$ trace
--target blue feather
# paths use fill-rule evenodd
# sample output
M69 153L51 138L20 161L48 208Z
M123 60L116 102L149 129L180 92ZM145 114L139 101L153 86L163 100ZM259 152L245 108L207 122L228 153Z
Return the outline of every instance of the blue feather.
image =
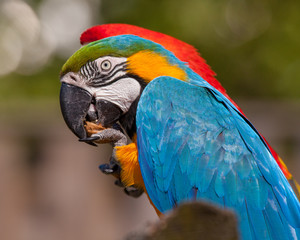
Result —
M149 83L143 92L138 105L137 116L137 140L139 155L139 163L147 192L156 207L163 213L168 211L185 201L200 200L206 200L219 205L233 209L238 215L241 235L243 239L292 239L299 236L300 229L300 205L288 182L272 156L265 142L248 120L244 118L230 102L221 94L194 74L189 73L196 78L187 83L170 77L160 77Z

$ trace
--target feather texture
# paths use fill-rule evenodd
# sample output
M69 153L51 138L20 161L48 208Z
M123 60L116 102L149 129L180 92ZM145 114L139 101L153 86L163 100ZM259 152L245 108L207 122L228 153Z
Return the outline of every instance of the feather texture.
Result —
M239 107L227 94L225 90L215 77L216 74L214 73L204 59L200 55L198 51L192 46L184 42L172 37L165 34L153 31L136 26L131 25L127 24L105 24L92 27L88 29L81 34L80 41L83 45L105 38L122 35L126 35L128 34L138 36L145 39L152 41L161 45L166 49L170 51L180 60L187 63L192 70L200 76L212 86L220 92L243 114L242 110ZM278 155L266 141L277 163L280 167L285 175L287 179L289 179L292 185L297 185L297 182L295 182L287 168ZM295 186L295 191L299 192Z
M139 162L146 189L152 201L159 211L164 213L182 202L198 199L202 199L234 209L239 216L241 231L243 239L294 239L298 234L300 226L300 205L292 189L277 164L264 140L250 123L238 111L232 104L217 91L198 79L197 86L169 77L159 77L151 82L145 89L139 102L137 114L137 140L139 152Z

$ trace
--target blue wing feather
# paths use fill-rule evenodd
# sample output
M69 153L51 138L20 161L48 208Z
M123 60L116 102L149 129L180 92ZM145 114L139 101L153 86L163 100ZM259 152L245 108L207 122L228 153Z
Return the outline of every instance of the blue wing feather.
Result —
M148 194L155 206L162 212L166 212L182 202L198 199L204 199L235 210L239 216L241 232L243 239L292 239L299 234L300 222L300 205L288 182L280 170L263 139L247 119L242 116L231 103L216 90L206 84L193 85L170 77L159 77L148 84L140 99L137 112L137 138L141 171Z

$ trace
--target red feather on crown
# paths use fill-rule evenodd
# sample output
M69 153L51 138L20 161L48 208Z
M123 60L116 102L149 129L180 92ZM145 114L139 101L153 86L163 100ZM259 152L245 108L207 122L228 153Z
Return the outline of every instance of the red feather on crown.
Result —
M105 24L92 27L83 32L80 38L80 41L82 45L98 40L105 38L119 35L130 34L138 36L152 41L157 43L161 45L165 48L170 51L179 59L184 62L188 63L190 68L197 73L209 83L214 87L224 94L225 90L218 81L214 77L216 74L212 71L210 67L206 62L199 54L197 50L192 46L184 42L172 37L165 34L153 31L139 27L131 25L125 24Z

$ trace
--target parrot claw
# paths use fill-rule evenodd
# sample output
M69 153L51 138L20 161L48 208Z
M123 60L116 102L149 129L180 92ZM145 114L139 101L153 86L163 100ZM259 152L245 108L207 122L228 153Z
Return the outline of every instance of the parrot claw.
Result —
M98 145L93 142L85 142L88 144L92 146L98 147L96 146Z
M144 191L141 189L137 188L133 185L128 187L125 187L123 183L122 183L120 179L117 179L115 182L115 184L116 186L124 188L124 190L125 194L131 197L137 198L141 196L142 195Z
M132 197L136 198L140 197L143 193L144 191L142 189L136 188L133 184L132 186L126 187L124 188L124 192L128 195Z
M88 138L83 138L79 139L80 142L84 142L89 144L93 146L98 146L92 141L95 141L99 139L100 137L96 135L95 136L87 137Z
M114 140L109 139L112 137L110 136L112 131L108 131L110 132L105 134L104 135L100 133L100 132L89 137L81 138L79 140L80 142L84 142L88 144L93 146L97 146L97 144L93 142L96 141L100 140L99 143L104 143L100 141L102 141L106 142L107 139L105 138L108 138L108 142L114 142L114 141ZM125 136L123 131L121 127L118 123L115 123L112 127L113 131L118 131L121 133L117 134L112 134L114 135L118 138L124 138L123 136ZM115 142L119 142L117 141L120 139L116 140L115 139ZM122 139L122 142L124 142L124 139Z
M124 186L120 179L117 179L114 183L115 185L120 187L124 187Z
M105 174L117 174L119 175L121 169L119 165L113 162L108 163L104 164L103 164L99 166L99 169Z
M111 168L109 164L103 164L99 166L99 169L105 174L112 174L113 173L113 169Z
M121 130L113 128L109 128L109 129L102 130L97 133L91 135L90 137L84 138L79 139L79 141L88 143L93 142L102 144L105 143L110 143L114 146L112 147L118 146L122 146L127 144L127 138L125 134Z

